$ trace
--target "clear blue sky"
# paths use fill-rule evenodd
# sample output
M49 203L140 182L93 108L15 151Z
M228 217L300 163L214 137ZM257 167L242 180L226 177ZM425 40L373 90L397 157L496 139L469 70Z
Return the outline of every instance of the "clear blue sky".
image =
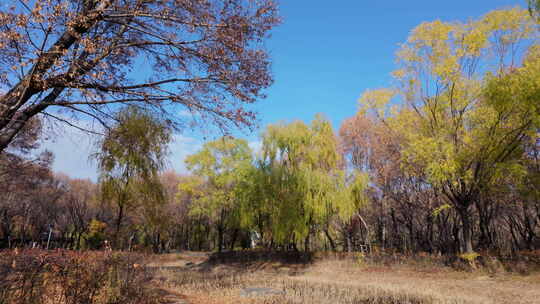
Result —
M355 114L357 107L357 99L365 89L387 86L390 80L389 74L394 68L394 56L399 44L405 41L410 31L421 22L439 19L447 21L475 19L493 9L517 6L526 6L526 0L460 0L446 1L411 0L407 1L345 0L328 1L318 0L280 0L281 13L284 23L273 31L272 38L265 43L271 53L275 83L267 92L268 98L259 102L254 108L260 113L261 127L269 123L299 119L310 122L317 113L324 113L333 123L336 130L344 119ZM84 148L79 135L75 134L52 144L46 144L56 155L54 170L65 172L74 177L96 177L96 170L88 161L88 149ZM184 171L182 164L184 156L197 150L203 139L196 134L185 134L172 146L171 165L178 171ZM251 135L242 134L255 145L260 130Z

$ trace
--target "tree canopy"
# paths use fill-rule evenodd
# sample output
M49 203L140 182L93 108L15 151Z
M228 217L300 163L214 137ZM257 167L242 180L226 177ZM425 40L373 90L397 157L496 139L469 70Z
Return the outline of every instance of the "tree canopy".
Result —
M270 31L279 21L276 4L272 0L256 1L212 1L168 0L164 1L90 0L48 0L44 1L16 1L0 7L0 89L6 93L0 96L0 152L5 149L31 118L39 114L72 125L85 126L70 118L86 117L105 125L111 124L111 118L121 105L142 104L168 118L178 127L186 125L185 117L178 114L182 111L190 112L193 122L208 121L223 129L229 126L250 126L255 115L245 106L264 96L262 91L273 82L269 70L270 61L262 43Z
M164 167L165 157L167 153L167 146L170 140L170 131L165 122L136 107L127 107L117 115L118 124L109 130L107 134L99 144L100 151L95 155L101 174L99 178L102 187L101 191L104 198L114 204L117 208L115 241L117 240L125 214L129 209L133 209L137 204L150 205L158 205L164 202L164 193L159 178L159 173Z
M206 216L212 220L216 225L218 229L218 249L220 252L223 248L223 234L226 228L232 226L238 226L235 213L239 202L235 191L242 169L250 165L252 156L248 143L244 140L226 136L216 140L206 143L200 151L188 157L185 161L188 167L196 177L188 183L184 183L180 185L181 194L186 193L194 198L191 208L191 214ZM197 192L203 190L199 195Z
M364 202L364 190L367 185L367 177L359 173L348 172L344 169L341 156L338 151L338 141L328 120L318 116L310 125L298 121L287 124L270 125L262 135L262 146L261 157L244 180L241 191L249 193L244 199L244 211L251 216L252 227L263 226L269 231L260 231L262 235L270 234L273 241L283 244L294 243L298 240L304 240L306 249L309 250L309 237L324 229L336 218L346 220L352 216Z
M362 113L371 108L373 114L403 139L402 159L405 166L411 168L411 174L418 174L417 168L433 186L440 190L462 216L466 252L473 251L470 237L469 208L479 199L481 194L497 184L501 177L510 174L520 174L521 143L527 138L535 137L538 124L538 51L537 46L539 37L536 24L525 10L516 9L491 11L478 20L465 23L426 22L415 28L398 53L398 61L401 68L393 73L398 83L397 88L368 91L361 97Z

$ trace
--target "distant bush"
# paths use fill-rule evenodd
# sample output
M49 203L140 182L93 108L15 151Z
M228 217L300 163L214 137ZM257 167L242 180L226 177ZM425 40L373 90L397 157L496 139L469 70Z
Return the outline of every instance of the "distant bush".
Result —
M79 252L63 250L49 251L31 249L20 251L0 251L0 304L35 304L39 303L66 304L82 303L87 304L142 304L153 303L150 289L146 287L151 278L142 265L142 259L141 255L110 252Z
M94 250L99 249L103 246L103 242L105 241L106 237L104 232L107 226L106 224L95 219L92 219L91 223L90 221L88 232L84 234L83 239L83 249L90 249Z

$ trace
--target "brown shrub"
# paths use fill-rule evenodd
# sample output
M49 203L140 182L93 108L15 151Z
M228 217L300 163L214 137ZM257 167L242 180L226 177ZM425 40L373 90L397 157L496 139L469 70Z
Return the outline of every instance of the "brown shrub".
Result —
M149 289L145 287L151 278L143 266L142 256L138 255L112 252L79 252L63 250L48 251L40 250L24 250L20 252L14 251L0 251L0 303L26 304L43 303L73 304L78 303L96 304L129 303L137 304L152 303Z

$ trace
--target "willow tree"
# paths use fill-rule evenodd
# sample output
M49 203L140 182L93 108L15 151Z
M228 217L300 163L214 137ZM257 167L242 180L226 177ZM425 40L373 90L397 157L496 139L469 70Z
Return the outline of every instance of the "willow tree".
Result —
M534 135L537 113L538 98L533 100L528 88L517 80L520 75L527 75L529 83L538 83L536 48L538 44L538 28L526 10L514 9L493 11L478 19L466 23L437 21L423 23L414 29L397 54L400 68L393 73L399 85L395 88L369 91L361 97L362 111L372 109L371 113L404 139L402 155L403 166L410 169L409 174L421 174L427 178L431 185L443 193L447 201L459 213L462 223L463 251L473 252L471 208L504 175L521 173L519 161L521 154L520 147L523 140ZM527 52L531 53L527 63L520 64Z
M158 205L163 203L165 199L164 194L159 178L159 173L164 167L168 144L171 138L167 123L151 113L135 107L127 107L116 115L117 123L114 127L108 130L106 135L99 143L99 151L95 154L100 172L99 181L104 200L114 204L116 211L114 240L115 246L119 246L118 238L126 212L139 206L150 205Z
M365 176L360 174L352 176L344 170L341 156L338 151L337 140L330 122L318 116L309 126L299 121L288 124L282 124L270 125L263 135L261 159L258 166L255 186L260 191L253 191L260 207L251 210L263 210L267 215L273 241L283 244L295 244L299 240L304 240L305 249L310 250L310 236L319 231L326 229L331 219L336 216L342 219L347 219L352 216L363 201L363 191L367 184Z
M199 152L187 157L185 161L189 170L195 175L199 177L199 183L185 183L180 185L180 191L192 193L194 198L190 212L193 215L202 215L207 216L216 227L218 239L218 250L222 251L224 243L224 236L226 229L230 227L235 228L239 227L234 212L238 205L238 199L235 194L235 189L239 174L242 168L249 166L252 160L251 150L245 140L225 136L214 141L206 143ZM205 183L204 194L197 195L195 191L201 188L200 182ZM238 231L234 230L231 245L233 248Z

